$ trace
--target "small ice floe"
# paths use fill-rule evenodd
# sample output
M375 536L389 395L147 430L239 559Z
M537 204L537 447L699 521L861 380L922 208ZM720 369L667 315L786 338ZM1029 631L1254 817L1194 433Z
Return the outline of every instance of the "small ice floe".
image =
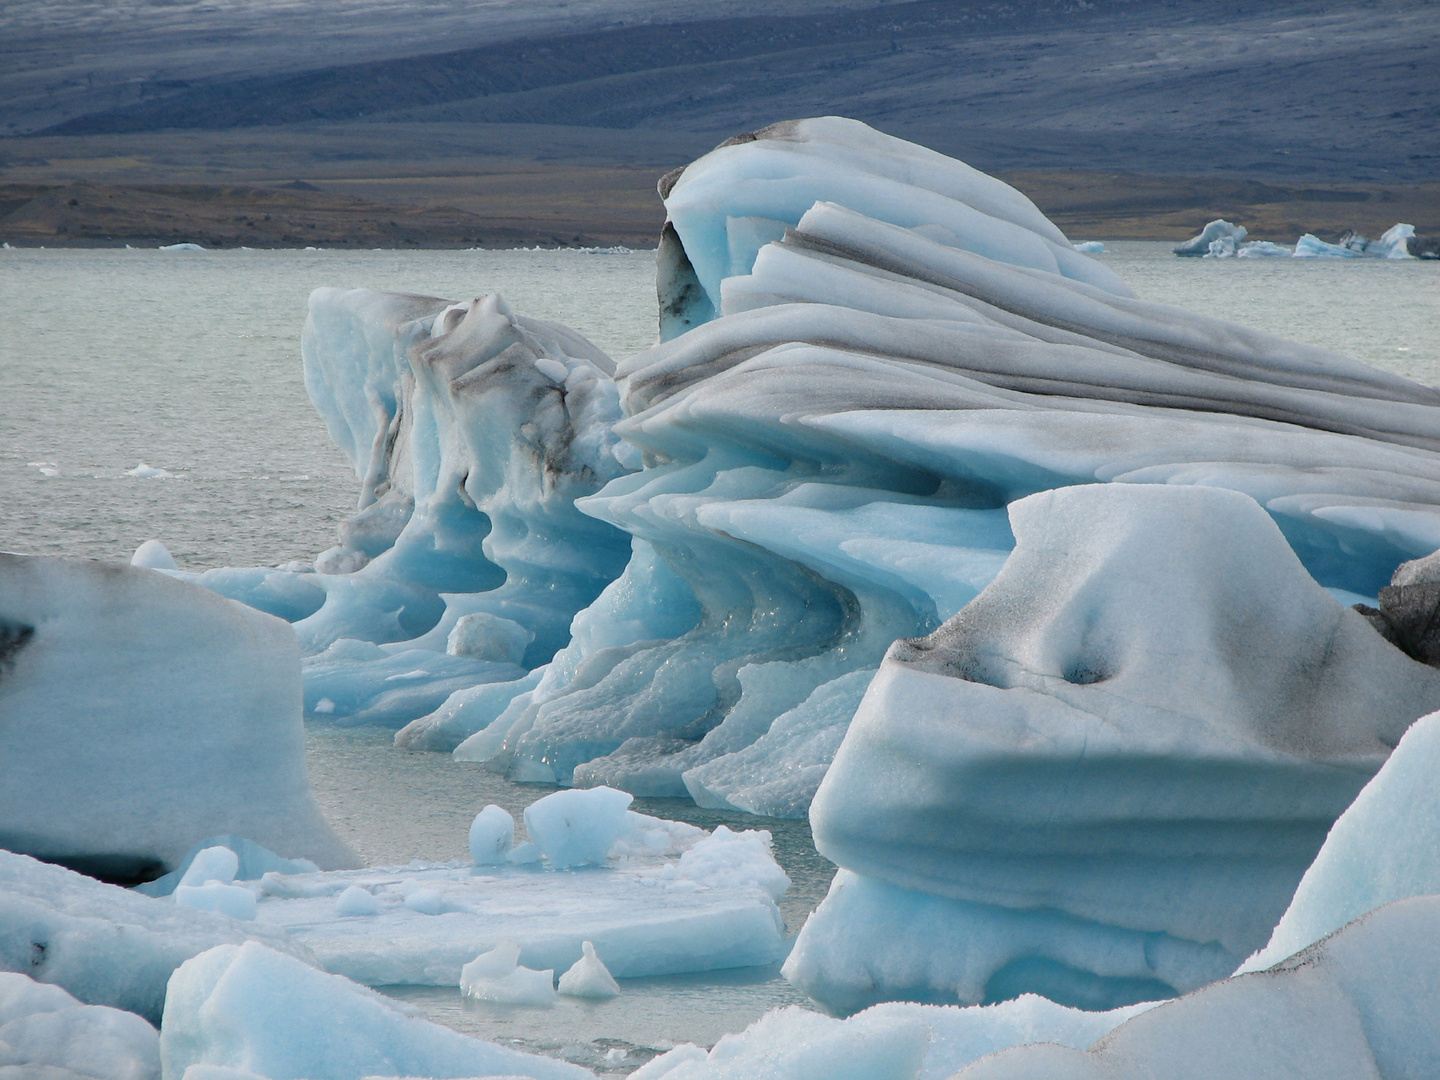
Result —
M1106 249L1103 241L1084 241L1072 244L1075 251L1084 254L1098 254L1105 253Z
M62 474L56 464L52 462L46 462L38 461L36 462L29 462L28 465L35 468L43 475L47 477L57 477Z
M168 245L161 245L158 250L167 251L187 251L203 252L207 249L197 244L189 242L184 242Z
M521 946L513 941L505 940L463 967L459 983L462 993L472 998L504 1004L546 1006L554 1004L556 997L553 969L535 970L518 965Z
M558 989L560 994L574 997L598 999L608 999L620 995L620 987L607 968L597 955L593 943L587 940L582 942L583 956L559 978Z
M176 561L163 543L156 539L148 539L137 547L130 560L132 566L161 570L178 570Z
M172 478L174 474L162 468L152 467L141 460L134 469L128 470L125 475L141 478Z

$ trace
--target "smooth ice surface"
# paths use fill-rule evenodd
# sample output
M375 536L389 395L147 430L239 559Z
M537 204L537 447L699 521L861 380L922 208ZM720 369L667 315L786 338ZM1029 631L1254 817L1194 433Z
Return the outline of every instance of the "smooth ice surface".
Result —
M1434 991L1440 966L1440 897L1428 896L1399 901L1370 913L1321 943L1268 970L1227 979L1135 1016L1085 1051L1038 1043L989 1056L957 1072L955 1080L1139 1080L1162 1076L1183 1080L1226 1080L1246 1076L1291 1080L1408 1080L1435 1075L1440 1066L1440 998Z
M357 1080L369 1076L451 1077L522 1076L543 1080L579 1080L592 1074L571 1064L520 1052L474 1039L402 1013L382 996L338 976L327 974L255 943L214 948L180 966L171 980L160 1031L165 1080L179 1080L196 1063L238 1067L269 1078L303 1077L307 1080Z
M308 950L274 928L251 922L238 922L219 913L178 906L169 899L152 898L20 855L0 851L0 925L8 929L0 937L0 969L23 973L66 990L85 1003L118 1007L159 1023L169 974L185 960L217 945L255 939L310 961Z
M1440 674L1407 658L1309 578L1273 521L1247 496L1218 488L1111 484L1057 489L1010 504L1016 549L989 588L930 638L897 641L869 689L811 809L818 850L847 870L803 930L785 972L819 1000L850 1009L885 995L980 1002L1034 990L1067 1004L1100 1009L1192 989L1224 974L1266 938L1333 823L1416 717L1440 705Z
M630 793L604 787L594 789L561 791L543 797L526 808L524 815L526 831L551 866L560 869L589 864L604 864L616 842L631 827L628 808L634 797Z
M159 1080L161 1068L158 1033L149 1023L132 1013L103 1006L83 1004L59 988L35 981L24 974L0 972L0 1075L9 1080Z
M353 857L325 823L310 794L303 755L299 660L294 635L285 623L149 569L76 560L0 554L0 638L5 646L4 696L0 698L0 756L7 764L7 781L0 789L0 845L122 879L141 880L174 867L196 841L220 833L239 833L287 857L303 856L330 867L354 865Z
M592 942L582 941L583 956L559 977L557 988L560 994L575 997L593 999L607 999L620 995L621 989L597 953Z
M545 862L476 865L463 861L327 873L266 876L261 882L256 924L285 930L314 954L325 969L369 985L458 985L463 967L504 942L516 942L524 967L564 972L580 959L587 939L613 974L623 978L773 964L788 949L777 904L789 881L771 856L769 834L751 831L735 833L722 826L709 835L694 827L623 811L624 830L613 842L606 865L551 870ZM337 899L354 887L370 893L377 912L362 919L346 914ZM561 795L601 795L597 792L557 792Z
M1392 901L1440 892L1440 722L1440 712L1420 719L1407 731L1383 767L1335 823L1265 947L1241 965L1240 972L1263 970L1310 946L1355 919Z

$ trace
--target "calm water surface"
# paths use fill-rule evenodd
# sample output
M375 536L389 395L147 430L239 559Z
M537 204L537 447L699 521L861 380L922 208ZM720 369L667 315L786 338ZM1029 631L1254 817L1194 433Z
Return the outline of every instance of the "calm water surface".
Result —
M321 285L377 288L465 299L498 289L522 313L567 322L619 359L654 342L653 254L558 251L399 252L0 250L0 497L0 550L126 560L141 540L161 538L184 566L258 565L311 556L334 543L335 527L353 508L357 484L351 466L331 443L303 390L298 346L308 292ZM1440 262L1179 260L1162 244L1116 243L1101 257L1142 295L1318 345L1431 384L1440 384ZM447 988L393 988L391 992L448 1026L568 1058L606 1072L629 1072L657 1051L684 1040L710 1044L775 1006L803 1000L772 969L626 981L621 998L603 1004L568 1001L546 1010L481 1005ZM317 797L342 835L372 864L463 857L469 820L490 801L516 814L543 792L439 755L396 751L388 731L317 728L309 733L309 764ZM794 885L781 908L792 933L823 895L834 869L814 852L807 824L704 811L680 800L637 800L637 809L706 826L767 827ZM149 480L126 475L141 461L175 475Z

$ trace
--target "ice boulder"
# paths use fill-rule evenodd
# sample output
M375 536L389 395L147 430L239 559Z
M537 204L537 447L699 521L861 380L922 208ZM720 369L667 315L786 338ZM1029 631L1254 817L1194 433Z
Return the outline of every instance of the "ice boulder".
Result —
M219 913L180 906L168 899L152 898L23 856L0 851L0 970L22 973L62 988L83 1002L128 1010L158 1024L170 974L182 962L217 945L256 940L312 963L312 955L282 930L252 922L238 922Z
M603 864L617 840L632 826L627 810L634 797L628 793L605 787L557 791L527 806L524 813L525 830L550 865L556 868Z
M477 866L506 862L514 846L515 823L513 817L501 807L492 804L486 806L474 819L469 830L468 843L472 859Z
M62 989L35 981L24 974L0 972L0 1076L8 1080L160 1080L161 1068L158 1031L136 1014L102 1006L82 1004Z
M582 942L583 956L561 975L557 985L559 993L567 996L596 999L607 999L620 995L620 987L597 954L593 944L589 940Z
M588 1071L558 1060L527 1054L463 1035L402 1013L380 994L340 977L322 972L256 943L214 948L183 964L171 978L161 1028L161 1052L165 1080L179 1080L194 1065L230 1066L272 1078L302 1077L308 1080L357 1080L372 1076L449 1078L493 1076L528 1077L538 1080L579 1080L593 1076Z
M1392 901L1440 892L1440 724L1440 712L1418 720L1406 733L1386 763L1332 827L1321 850L1305 874L1265 948L1246 960L1240 972L1263 970L1314 944L1348 923Z
M1440 677L1384 641L1361 615L1340 605L1307 574L1273 522L1249 496L1217 488L1113 484L1063 488L1019 500L1008 508L1017 547L989 588L930 637L896 642L871 685L810 811L817 849L845 869L800 935L785 972L813 997L845 1009L888 997L979 1002L1035 991L1064 1004L1103 1009L1187 991L1223 975L1265 940L1334 822L1417 717L1440 706Z
M499 943L492 949L480 955L461 969L459 985L463 994L469 997L501 1004L537 1006L551 1006L556 1000L553 969L537 970L521 966L518 962L522 949L518 943L507 940Z
M155 539L151 539L143 542L137 547L131 558L131 565L153 569L170 570L177 570L177 565L173 557L163 543Z
M0 845L117 880L145 880L172 868L197 840L219 833L239 833L285 856L303 856L329 868L354 864L353 857L328 827L311 795L303 753L299 656L293 633L285 623L153 570L81 560L0 554L0 759L6 763L6 783L0 787Z

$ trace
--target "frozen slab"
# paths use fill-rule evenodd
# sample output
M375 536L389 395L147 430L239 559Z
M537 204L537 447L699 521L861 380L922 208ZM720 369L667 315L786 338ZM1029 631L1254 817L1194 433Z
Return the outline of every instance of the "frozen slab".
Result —
M607 865L555 870L543 862L477 865L458 863L295 875L269 875L261 882L256 924L285 932L312 952L326 970L372 986L400 984L457 985L464 966L508 940L519 945L518 963L535 970L566 971L582 958L584 941L590 941L606 967L619 978L771 964L785 955L784 928L776 903L789 883L770 853L768 833L717 828L713 833L628 812L628 830L613 844ZM363 889L374 901L375 914L351 914L358 908L336 902L352 889Z
M1101 1009L1186 991L1221 976L1265 940L1332 825L1415 718L1440 706L1440 678L1387 643L1358 613L1338 605L1304 570L1272 520L1246 495L1214 488L1113 484L1058 489L1010 504L1016 550L988 589L931 637L897 642L873 681L810 811L818 850L846 869L801 934L784 970L810 995L844 1009L888 996L981 1002L1033 990L1065 1004Z
M123 1009L159 1023L169 974L182 962L217 945L255 940L313 963L309 953L273 927L230 919L222 914L179 906L168 899L152 898L20 855L0 850L0 956L0 971L20 972L63 989L85 1003Z
M0 787L0 846L119 879L142 880L172 868L198 840L220 833L242 834L286 857L305 857L328 867L354 865L354 858L329 828L311 795L304 760L298 647L286 623L150 569L47 557L0 554L0 687L0 758L6 762L6 783Z
M15 1080L160 1080L161 1067L158 1031L141 1017L118 1009L82 1003L58 987L35 981L25 974L0 972L0 1076Z
M594 1074L570 1063L524 1053L464 1035L403 1013L379 994L340 977L322 972L256 943L214 948L183 964L172 977L166 1002L161 1041L165 1080L179 1080L194 1066L239 1066L268 1078L304 1077L308 1080L358 1080L371 1076L446 1077L529 1077L535 1080L582 1080Z

